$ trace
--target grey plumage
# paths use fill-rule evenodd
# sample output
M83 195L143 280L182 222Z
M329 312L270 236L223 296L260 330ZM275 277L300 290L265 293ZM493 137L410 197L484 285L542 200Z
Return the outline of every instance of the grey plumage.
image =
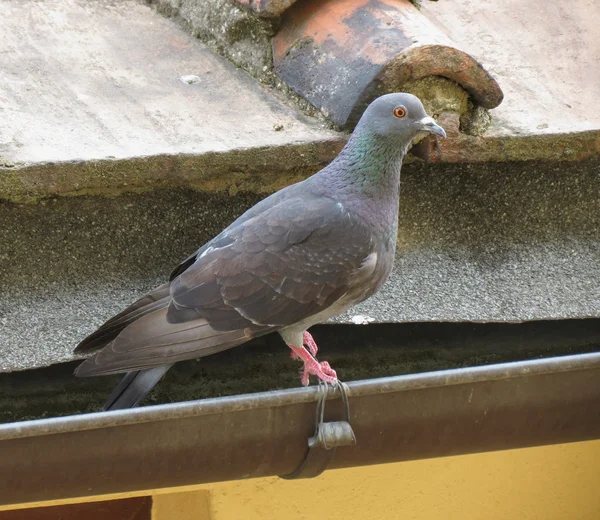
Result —
M369 106L345 148L331 164L310 178L271 195L246 212L222 232L179 265L171 274L170 281L148 294L107 322L78 346L75 352L102 349L77 367L76 376L87 376L130 371L107 404L107 409L134 406L175 362L209 355L241 344L252 338L278 330L288 345L302 347L304 333L309 327L345 310L376 292L387 278L392 267L396 243L400 168L402 159L413 138L424 132L446 135L426 114L419 100L410 94L390 94L379 98Z

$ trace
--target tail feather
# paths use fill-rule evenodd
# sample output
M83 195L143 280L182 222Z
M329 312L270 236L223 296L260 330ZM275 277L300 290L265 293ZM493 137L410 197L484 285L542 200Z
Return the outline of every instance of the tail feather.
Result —
M132 323L139 318L153 311L167 306L170 302L169 293L169 284L167 283L159 287L135 302L123 311L107 321L94 332L82 340L73 352L78 353L87 352L105 346L118 336L121 331L128 325Z
M104 404L103 411L131 408L136 406L160 380L172 365L165 365L143 370L131 371L126 374Z
M202 357L234 347L247 341L253 336L245 329L226 331L219 331L212 328L206 320L202 319L181 323L170 323L167 319L167 306L147 314L131 323L110 343L101 350L87 359L75 369L75 376L82 377L149 369L163 365L169 365L179 361Z

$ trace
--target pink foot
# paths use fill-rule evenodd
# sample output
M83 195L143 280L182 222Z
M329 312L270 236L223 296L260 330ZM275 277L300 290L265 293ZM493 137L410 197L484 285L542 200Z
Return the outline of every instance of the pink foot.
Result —
M292 358L302 360L304 364L303 375L302 373L301 381L304 386L308 386L309 382L309 377L311 374L316 376L321 380L327 383L334 384L338 381L336 372L331 367L327 361L322 362L318 362L306 348L288 345L292 352L291 354ZM310 338L314 345L312 337ZM316 343L314 347L316 350Z

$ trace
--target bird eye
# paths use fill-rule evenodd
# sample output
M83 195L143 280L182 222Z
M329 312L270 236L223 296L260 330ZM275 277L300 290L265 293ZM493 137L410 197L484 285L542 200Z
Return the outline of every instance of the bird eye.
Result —
M407 112L405 107L401 106L399 106L395 108L393 114L394 112L395 117L399 118L403 118L405 117Z

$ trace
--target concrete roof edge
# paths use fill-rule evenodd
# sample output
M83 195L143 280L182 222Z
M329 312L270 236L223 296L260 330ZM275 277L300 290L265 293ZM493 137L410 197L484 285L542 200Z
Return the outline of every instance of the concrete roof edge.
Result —
M165 188L188 187L208 192L228 192L233 195L239 191L267 194L300 180L313 173L333 159L346 142L346 135L332 133L331 137L285 145L235 149L194 154L181 153L126 158L37 163L0 167L0 200L19 203L34 202L48 197L88 195L113 196L125 193L141 193ZM425 139L413 148L406 162L423 159L429 162L450 163L516 162L527 161L583 161L600 156L600 129L554 134L530 134L506 136L492 131L482 136L454 135L443 141Z
M159 188L190 187L205 191L216 191L269 193L296 181L317 170L331 160L339 151L346 141L345 135L332 133L330 137L274 146L264 146L205 152L200 154L187 153L169 154L113 159L95 159L32 163L0 168L0 199L16 202L34 202L41 199L61 195L116 195L128 192L144 192Z

